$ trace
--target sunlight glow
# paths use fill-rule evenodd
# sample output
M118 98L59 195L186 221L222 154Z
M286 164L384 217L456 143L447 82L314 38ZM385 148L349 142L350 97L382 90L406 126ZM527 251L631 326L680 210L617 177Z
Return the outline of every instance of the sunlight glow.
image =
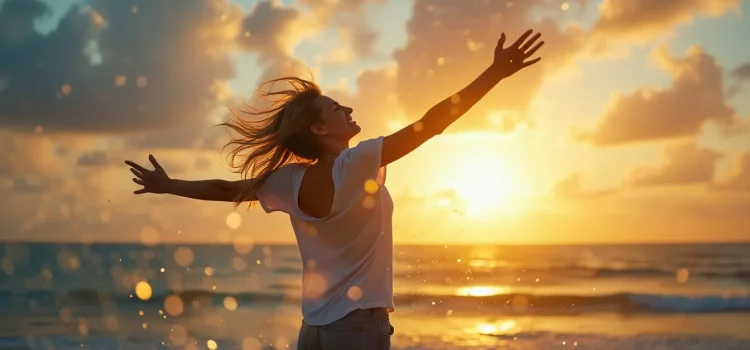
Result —
M512 168L504 157L490 154L479 154L465 157L458 161L457 168L464 170L451 181L451 186L465 203L465 210L468 215L482 215L500 209L505 210L514 210L510 198L524 194L525 188L523 182L513 176Z
M516 322L512 320L507 320L497 324L493 324L483 323L477 324L476 328L479 333L484 334L492 334L505 333L512 329L516 327Z
M468 296L479 297L496 295L508 293L509 291L507 287L485 286L474 286L470 287L463 287L458 290L456 294L460 296Z

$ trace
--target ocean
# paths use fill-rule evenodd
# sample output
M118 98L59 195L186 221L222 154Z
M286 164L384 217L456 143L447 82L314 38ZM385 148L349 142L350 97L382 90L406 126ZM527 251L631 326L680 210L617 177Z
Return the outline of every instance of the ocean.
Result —
M695 245L457 246L453 245L401 246L394 247L394 282L396 309L390 318L396 332L392 338L392 349L750 349L750 244L705 244ZM300 323L301 269L303 265L295 245L167 245L4 243L0 245L0 349L294 349Z

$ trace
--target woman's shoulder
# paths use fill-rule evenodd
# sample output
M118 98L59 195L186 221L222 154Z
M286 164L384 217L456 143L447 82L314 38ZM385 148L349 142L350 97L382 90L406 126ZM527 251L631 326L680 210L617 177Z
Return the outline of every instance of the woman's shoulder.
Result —
M310 165L306 163L301 163L295 162L293 163L288 163L283 165L272 171L269 175L270 177L288 176L293 174L300 170L305 168Z

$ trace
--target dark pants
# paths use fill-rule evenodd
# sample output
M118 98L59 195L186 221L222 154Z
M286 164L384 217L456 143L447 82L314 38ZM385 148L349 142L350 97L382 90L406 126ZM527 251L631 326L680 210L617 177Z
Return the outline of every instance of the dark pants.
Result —
M344 317L327 325L315 326L302 322L297 345L297 350L390 350L390 338L395 329L390 325L388 311L384 308L373 308L371 309L360 309L351 312Z

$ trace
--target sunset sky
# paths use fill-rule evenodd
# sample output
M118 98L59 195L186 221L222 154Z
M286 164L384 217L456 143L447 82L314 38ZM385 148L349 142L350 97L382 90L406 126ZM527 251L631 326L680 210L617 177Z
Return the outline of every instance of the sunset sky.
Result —
M232 203L208 203L162 195L132 195L137 188L123 159L148 164L147 155L153 152L173 179L240 178L229 171L220 147L229 139L225 130L213 126L247 103L259 82L285 74L312 74L328 95L354 108L353 116L364 129L356 141L389 133L421 117L432 105L463 88L491 62L494 45L502 31L513 38L529 28L542 32L546 44L540 52L542 62L502 82L458 123L414 153L389 166L387 186L396 203L394 241L401 244L456 243L666 242L750 240L750 48L748 44L750 1L732 0L297 0L0 0L0 240L138 242L145 238L162 242L232 242L238 239L287 244L295 240L285 214L266 215L259 207L233 209Z

